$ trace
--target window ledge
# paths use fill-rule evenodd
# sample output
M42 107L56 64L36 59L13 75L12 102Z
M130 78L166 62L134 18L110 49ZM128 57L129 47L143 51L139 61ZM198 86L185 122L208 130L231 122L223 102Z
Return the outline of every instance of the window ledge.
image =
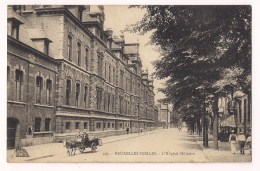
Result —
M49 108L53 108L54 106L45 105L39 104L34 104L34 106L43 107Z
M83 110L89 111L90 109L89 108L85 108L73 106L65 105L61 105L61 107L74 109Z
M47 131L43 132L33 132L33 134L52 134L54 132L52 131Z
M25 10L27 11L22 11L23 14L27 14L32 13L34 12L31 10Z
M26 105L26 103L18 101L12 101L9 100L6 102L11 103L23 105Z

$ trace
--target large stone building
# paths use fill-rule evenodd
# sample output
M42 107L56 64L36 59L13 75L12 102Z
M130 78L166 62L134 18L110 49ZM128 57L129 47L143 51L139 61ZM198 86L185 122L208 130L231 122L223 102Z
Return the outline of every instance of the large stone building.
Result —
M67 135L73 135L79 132L99 133L109 135L121 134L125 133L125 128L129 127L132 132L137 132L139 128L154 128L157 117L157 110L154 104L153 80L148 78L148 71L142 71L142 63L139 53L139 44L126 44L123 36L119 37L114 36L111 29L104 30L104 14L100 12L90 12L90 6L39 5L17 6L8 6L8 61L7 65L8 83L7 115L8 139L8 148L20 145L30 145L51 142L57 137Z

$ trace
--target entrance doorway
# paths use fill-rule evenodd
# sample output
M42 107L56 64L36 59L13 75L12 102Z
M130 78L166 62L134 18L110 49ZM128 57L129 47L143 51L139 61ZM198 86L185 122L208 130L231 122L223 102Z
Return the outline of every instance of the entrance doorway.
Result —
M15 148L16 142L16 136L17 126L19 122L17 119L13 118L7 118L7 149L11 149Z

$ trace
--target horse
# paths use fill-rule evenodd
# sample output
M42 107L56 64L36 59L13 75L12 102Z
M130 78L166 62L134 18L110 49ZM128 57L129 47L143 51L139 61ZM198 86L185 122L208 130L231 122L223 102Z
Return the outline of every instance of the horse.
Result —
M70 140L71 141L63 140L63 146L67 148L67 152L69 156L72 155L73 151L74 152L74 156L75 155L77 147L76 145L76 141Z

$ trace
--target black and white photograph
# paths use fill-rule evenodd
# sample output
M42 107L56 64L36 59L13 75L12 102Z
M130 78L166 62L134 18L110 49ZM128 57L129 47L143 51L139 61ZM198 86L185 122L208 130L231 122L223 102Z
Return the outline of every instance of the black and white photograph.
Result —
M2 113L6 122L4 139L7 163L99 163L252 163L253 145L256 136L252 122L254 119L252 105L253 100L252 81L252 4L219 4L183 5L179 4L159 5L137 5L133 4L123 5L63 4L9 4L5 6L7 13L6 34L7 38L6 71L6 114Z

